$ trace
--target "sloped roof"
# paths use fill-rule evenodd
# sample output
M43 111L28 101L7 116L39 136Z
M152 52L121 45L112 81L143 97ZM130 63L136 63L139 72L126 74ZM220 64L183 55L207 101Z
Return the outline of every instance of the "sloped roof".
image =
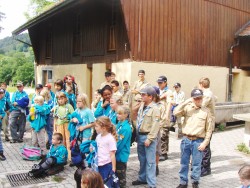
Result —
M76 3L82 1L80 0L65 0L57 4L50 9L35 17L30 20L24 24L22 25L12 32L12 35L17 35L21 33L27 29L28 29L33 26L47 19L48 18L53 16L57 14L61 11L66 9L69 8Z
M248 21L245 25L240 28L235 34L235 38L242 37L250 37L250 21Z

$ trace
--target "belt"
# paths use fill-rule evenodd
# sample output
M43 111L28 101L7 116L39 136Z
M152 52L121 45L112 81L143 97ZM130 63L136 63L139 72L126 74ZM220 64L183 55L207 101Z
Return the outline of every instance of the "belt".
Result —
M148 135L150 133L148 132L139 132L139 135Z
M198 137L194 135L188 135L184 134L182 135L186 137L190 140L196 140L201 138L202 137Z

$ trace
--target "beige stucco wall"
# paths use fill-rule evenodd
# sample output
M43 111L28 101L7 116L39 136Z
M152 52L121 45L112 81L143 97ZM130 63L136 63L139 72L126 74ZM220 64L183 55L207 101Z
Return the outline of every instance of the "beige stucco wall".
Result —
M233 101L250 102L250 71L246 71L239 69L233 71L233 84L232 91L233 89L232 98Z
M121 82L126 78L132 85L138 79L137 74L139 69L144 69L146 73L146 80L153 85L157 85L156 81L159 75L166 75L170 89L174 89L171 87L177 82L181 83L182 89L186 94L187 97L190 97L191 89L198 85L198 82L201 77L208 77L211 82L211 89L218 98L218 102L222 102L226 101L227 93L227 81L228 69L222 67L202 66L186 65L164 64L159 63L139 62L125 62L121 63L112 63L112 69L117 75L117 79ZM125 73L119 76L118 71Z

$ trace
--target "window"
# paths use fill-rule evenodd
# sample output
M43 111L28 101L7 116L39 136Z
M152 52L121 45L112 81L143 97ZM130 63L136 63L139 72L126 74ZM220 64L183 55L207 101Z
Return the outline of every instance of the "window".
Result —
M51 59L52 55L52 34L50 31L48 34L47 32L46 39L46 54L45 54L47 59Z
M53 77L52 70L43 70L42 79L43 85L47 84L45 83L49 83L53 82Z
M80 40L81 42L80 34L81 30L80 32L80 15L77 15L76 18L76 22L73 34L73 55L76 56L80 55Z

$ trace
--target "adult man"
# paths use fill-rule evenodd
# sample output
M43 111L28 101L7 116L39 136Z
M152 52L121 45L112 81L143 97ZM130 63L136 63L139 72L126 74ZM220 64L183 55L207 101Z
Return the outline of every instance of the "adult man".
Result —
M122 95L119 89L119 82L117 80L113 80L111 81L111 85L113 92L113 96L122 96Z
M106 81L102 83L101 83L100 88L101 90L104 86L108 85L111 86L112 77L111 76L111 72L110 71L106 71L105 73L105 77Z
M198 89L193 89L191 93L191 98L182 103L175 108L174 113L175 116L183 116L184 118L183 127L182 132L183 130L183 137L181 143L181 168L179 172L180 179L180 183L177 188L188 188L188 176L190 157L192 154L192 171L191 175L192 185L193 188L199 188L199 182L201 171L202 152L209 143L212 132L212 122L211 115L208 109L202 106L203 94L202 90Z
M126 81L123 81L123 96L122 94L123 102L124 104L128 104L129 98L129 97L131 90L130 90L128 81L124 80Z
M202 90L204 95L202 105L203 107L207 107L209 110L211 114L213 121L213 130L214 132L215 122L215 97L210 89L210 82L209 78L203 77L199 80L199 88ZM202 165L201 173L201 177L211 174L211 154L210 143L209 143L203 152L203 157L201 167ZM210 139L211 141L211 138Z
M175 91L174 90L173 95L172 107L171 110L173 114L173 112L174 108L180 104L181 103L185 101L185 94L182 90L181 92L181 84L179 83L175 83L173 87L174 87ZM171 121L171 126L174 126L177 121L178 129L178 138L182 138L182 130L181 119L182 118L178 117L177 118L172 114Z
M171 108L173 97L172 91L168 88L167 84L167 80L166 76L159 76L157 80L158 85L160 90L160 100L164 103L166 111L165 110L166 116L166 124L162 127L161 132L161 149L162 153L159 159L160 161L164 161L168 159L168 154L167 154L169 147L169 136L170 120Z
M141 90L147 86L149 86L149 84L145 79L145 71L143 70L139 70L138 73L139 80L137 80L131 90L131 92L129 101L129 105L131 110L131 118L130 116L133 125L136 125L136 121L137 115L142 99L141 95L140 94L140 90Z
M14 92L11 100L12 106L10 112L11 110L10 119L10 126L11 136L12 138L11 143L14 143L19 142L19 143L23 142L23 137L25 129L26 121L26 107L27 107L29 103L29 99L27 93L23 90L24 88L23 83L20 81L18 81L16 85L18 90L19 91ZM18 133L19 131L19 135Z
M156 92L154 88L149 86L141 90L142 103L138 112L137 123L137 128L136 126L137 134L137 148L138 156L140 164L139 176L137 180L132 182L132 185L137 185L148 184L150 188L156 187L156 149L157 135L159 130L159 126L160 112L153 100L156 95Z

